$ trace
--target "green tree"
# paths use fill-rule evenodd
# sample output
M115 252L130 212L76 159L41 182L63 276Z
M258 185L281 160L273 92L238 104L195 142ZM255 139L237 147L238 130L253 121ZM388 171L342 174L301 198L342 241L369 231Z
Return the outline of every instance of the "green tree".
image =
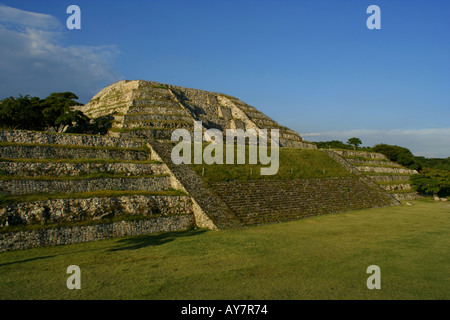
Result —
M4 99L0 102L0 127L8 129L44 130L46 126L45 122L42 116L42 107L40 103L40 98L27 95L20 95L17 98L11 97Z
M51 128L57 132L62 132L66 130L73 133L105 134L111 125L110 119L99 119L91 123L90 119L79 110L75 110L74 106L82 105L76 101L78 98L73 92L63 92L59 93L53 93L43 100L37 97L24 96L20 95L16 98L12 97L0 101L0 128L31 130L43 131Z
M384 154L390 160L398 163L404 166L416 169L416 165L414 156L409 149L402 147L394 145L380 144L376 144L372 149L372 151Z
M362 142L359 138L353 137L349 139L348 138L347 144L351 145L352 146L355 151L357 147L361 144L362 144Z
M62 132L66 128L89 120L81 111L73 110L73 107L82 105L76 101L78 98L73 92L63 92L61 93L53 93L41 102L42 108L42 113L45 121L48 127L52 127L57 132Z
M411 183L415 190L424 195L430 195L428 196L436 195L442 197L450 195L450 171L444 170L432 169L426 168L421 171L421 174L411 175Z
M337 140L332 140L330 141L316 142L312 142L320 149L350 149L350 146L346 144L341 141Z

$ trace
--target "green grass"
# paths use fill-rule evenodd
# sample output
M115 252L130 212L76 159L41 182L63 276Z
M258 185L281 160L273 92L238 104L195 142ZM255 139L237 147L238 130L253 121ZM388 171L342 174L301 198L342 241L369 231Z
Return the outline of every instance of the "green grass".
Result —
M294 299L449 299L450 241L450 203L412 200L413 206L404 205L321 216L291 222L239 229L219 231L192 230L122 238L89 243L0 253L0 299L197 299ZM369 290L366 286L367 277L366 270L369 265L378 265L381 270L381 290ZM66 268L73 264L81 267L81 290L68 290Z
M261 167L268 167L271 165L263 165L259 164L251 165L248 160L248 146L246 152L246 164L215 164L211 165L201 164L193 164L194 170L208 182L236 180L273 179L309 179L314 178L347 177L353 175L325 153L319 150L304 149L296 148L279 148L279 169L277 174L264 176L260 174ZM226 153L224 150L224 162L226 158Z

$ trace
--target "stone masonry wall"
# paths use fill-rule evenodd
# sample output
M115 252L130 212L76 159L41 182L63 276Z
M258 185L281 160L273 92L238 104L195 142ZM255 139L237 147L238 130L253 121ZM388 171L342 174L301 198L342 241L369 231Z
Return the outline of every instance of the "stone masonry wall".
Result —
M39 144L49 144L72 145L84 146L105 147L137 148L141 148L144 142L130 139L118 139L113 137L109 137L92 135L59 134L53 133L16 130L0 130L0 142L28 143Z
M125 149L80 148L55 147L36 145L0 145L0 153L2 158L43 159L106 159L138 161L149 160L148 152L143 150Z
M75 193L96 191L100 190L147 191L161 191L168 190L171 186L170 177L166 176L154 177L124 178L94 178L82 179L60 180L19 179L5 180L1 180L0 193L8 195L19 195L39 193Z
M363 151L339 150L333 150L333 151L341 156L346 157L352 157L350 156L357 157L361 157L369 159L381 159L388 160L388 158L384 155L380 153L368 152Z
M11 225L21 225L51 223L58 223L75 222L99 220L106 218L111 218L125 214L143 217L192 214L192 202L189 196L160 196L136 195L134 196L104 197L88 198L64 199L51 199L47 200L21 203L8 205L0 209L0 226Z
M0 162L0 173L4 175L13 175L34 177L41 176L78 176L83 174L87 174L103 172L131 175L159 175L168 173L167 168L164 164L122 163L77 163L55 162L50 163L44 162L7 162Z
M62 228L57 228L9 233L0 233L0 252L45 246L70 244L77 243L95 241L118 237L144 235L161 232L174 231L182 231L194 227L195 223L193 215L176 215L174 216L163 216L149 219L130 221L125 221L103 224Z

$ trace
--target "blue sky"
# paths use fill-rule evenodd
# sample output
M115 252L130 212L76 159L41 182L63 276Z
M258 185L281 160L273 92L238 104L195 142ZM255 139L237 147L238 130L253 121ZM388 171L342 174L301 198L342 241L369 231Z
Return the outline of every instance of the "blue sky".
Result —
M43 97L54 91L74 91L84 104L102 88L118 80L142 79L231 94L256 107L281 124L296 130L308 141L343 140L356 136L366 145L385 143L405 146L415 154L433 157L450 157L450 1L375 0L241 1L212 0L148 1L140 0L122 1L84 0L72 1L0 0L0 98L28 94ZM81 30L68 30L66 7L76 3L81 9ZM370 30L366 27L367 7L374 4L381 8L381 30Z

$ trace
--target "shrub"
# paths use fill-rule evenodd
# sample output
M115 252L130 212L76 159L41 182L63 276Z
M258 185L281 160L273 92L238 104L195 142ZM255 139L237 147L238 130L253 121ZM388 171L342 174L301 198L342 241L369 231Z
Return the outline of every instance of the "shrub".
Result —
M411 176L411 183L415 190L424 195L430 196L435 195L442 197L450 195L450 171L445 170L431 169L426 168L422 170L420 174L414 175Z

